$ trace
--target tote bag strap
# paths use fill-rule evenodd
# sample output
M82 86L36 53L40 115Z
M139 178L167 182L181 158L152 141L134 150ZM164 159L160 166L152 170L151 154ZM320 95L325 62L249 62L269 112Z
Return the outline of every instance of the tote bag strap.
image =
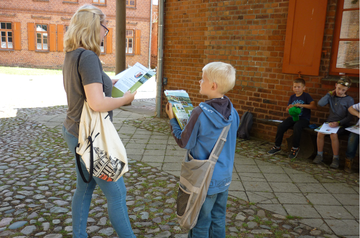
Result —
M85 183L89 183L92 179L93 175L93 142L91 136L88 137L88 138L90 149L90 167L89 178L87 181L81 167L80 155L75 152L76 157L76 161L78 168L80 174L82 178Z
M78 57L77 64L77 71L80 82L82 84L81 76L79 72L79 64L81 56L86 50L85 49L81 51Z
M76 161L78 168L79 172L82 178L85 183L89 183L92 179L93 175L93 143L92 138L90 135L87 139L89 143L90 149L90 165L89 178L87 181L81 167L80 155L76 153L76 148L80 145L78 144L75 148ZM85 50L84 50L80 52L77 62L77 71L80 82L82 84L81 76L79 72L79 66L80 58L82 54Z

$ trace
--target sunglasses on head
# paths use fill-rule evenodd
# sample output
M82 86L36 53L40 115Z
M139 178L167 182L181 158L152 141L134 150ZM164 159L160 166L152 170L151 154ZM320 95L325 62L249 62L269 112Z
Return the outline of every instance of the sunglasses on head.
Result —
M350 87L351 83L347 81L341 80L340 79L337 83L347 87Z

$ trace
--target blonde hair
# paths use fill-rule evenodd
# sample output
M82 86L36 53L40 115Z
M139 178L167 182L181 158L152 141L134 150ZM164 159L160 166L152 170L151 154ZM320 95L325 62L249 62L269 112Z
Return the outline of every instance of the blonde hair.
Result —
M202 72L206 75L210 82L213 82L217 84L218 88L218 92L224 94L231 90L235 85L236 77L236 72L235 68L231 65L226 63L220 62L211 62L213 63L209 63L203 67Z
M98 55L100 55L100 46L101 42L100 31L101 24L105 23L105 14L98 8L94 6L89 4L85 4L78 9L72 17L70 21L70 24L64 36L64 52L69 52L75 50L80 47L82 47L88 50L92 50L94 52Z

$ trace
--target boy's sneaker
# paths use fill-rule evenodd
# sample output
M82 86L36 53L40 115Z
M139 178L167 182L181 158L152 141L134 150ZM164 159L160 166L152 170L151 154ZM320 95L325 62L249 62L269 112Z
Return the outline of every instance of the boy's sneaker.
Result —
M277 147L275 146L271 148L272 149L268 151L267 154L272 155L273 155L281 151L281 147Z
M331 162L330 167L335 169L339 168L339 158L333 158L332 163Z
M295 159L297 156L300 150L299 148L296 149L292 148L290 153L288 157L288 158L293 159Z
M298 154L299 154L300 148L295 149L293 148L292 147L289 155L290 160L291 159L295 159Z
M353 159L346 158L345 160L345 164L344 171L347 173L352 173L352 169Z
M313 161L314 164L320 164L322 162L323 158L321 155L317 154L317 155Z

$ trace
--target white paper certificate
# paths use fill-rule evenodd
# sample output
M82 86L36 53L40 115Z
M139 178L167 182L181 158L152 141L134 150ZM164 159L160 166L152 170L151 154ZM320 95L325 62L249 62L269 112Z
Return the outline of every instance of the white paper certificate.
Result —
M353 133L359 134L359 124L346 128L345 129Z
M340 126L336 127L330 127L328 123L324 123L321 127L319 131L320 132L326 134L330 134L337 133L338 129L339 131Z

